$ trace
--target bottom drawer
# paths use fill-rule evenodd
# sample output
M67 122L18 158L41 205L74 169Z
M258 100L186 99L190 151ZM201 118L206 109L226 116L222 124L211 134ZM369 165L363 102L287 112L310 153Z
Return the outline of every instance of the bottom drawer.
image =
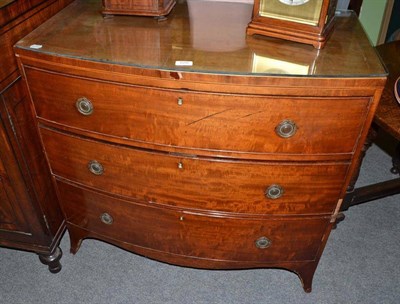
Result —
M230 217L226 214L211 215L204 213L194 213L189 211L134 203L98 193L58 181L58 188L62 205L68 222L105 237L147 248L184 256L216 260L237 261L272 262L315 260L324 235L329 225L329 218L325 217L306 218L294 217Z

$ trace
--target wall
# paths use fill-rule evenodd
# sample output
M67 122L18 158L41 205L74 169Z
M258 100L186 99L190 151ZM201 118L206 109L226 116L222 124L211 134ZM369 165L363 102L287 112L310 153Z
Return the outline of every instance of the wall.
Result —
M386 6L389 0L363 0L363 3L361 9L359 18L370 39L370 40L373 45L377 45L381 29L381 27L385 14Z

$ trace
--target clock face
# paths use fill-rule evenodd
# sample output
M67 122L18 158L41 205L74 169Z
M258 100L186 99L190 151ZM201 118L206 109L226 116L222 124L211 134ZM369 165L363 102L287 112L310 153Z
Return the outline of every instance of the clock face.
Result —
M259 15L263 17L285 20L297 23L306 24L316 26L318 25L319 20L323 2L323 0L260 0Z
M306 3L310 0L278 0L282 3L287 5L294 6L301 5Z

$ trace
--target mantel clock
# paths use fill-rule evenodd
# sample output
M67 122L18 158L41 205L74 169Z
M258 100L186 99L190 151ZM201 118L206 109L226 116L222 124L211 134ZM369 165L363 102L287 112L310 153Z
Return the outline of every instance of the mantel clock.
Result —
M317 49L323 48L333 28L334 19L337 0L255 0L252 19L247 28L247 34L251 35L256 34L280 38L313 45Z

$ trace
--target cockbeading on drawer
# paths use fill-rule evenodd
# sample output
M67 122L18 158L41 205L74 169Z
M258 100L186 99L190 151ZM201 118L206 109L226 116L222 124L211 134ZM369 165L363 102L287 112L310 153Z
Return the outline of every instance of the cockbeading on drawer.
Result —
M62 205L68 222L84 229L112 239L168 253L210 260L252 262L265 263L287 261L300 261L313 260L321 246L321 240L329 225L329 217L304 218L294 217L281 218L275 217L227 217L215 216L204 213L195 213L182 210L175 210L158 206L146 206L134 203L104 195L66 183L57 181Z
M65 133L41 127L43 143L54 175L101 191L146 203L172 206L202 210L257 214L329 214L333 212L338 200L348 168L348 163L340 162L308 163L248 161L171 154L119 146L73 136Z

